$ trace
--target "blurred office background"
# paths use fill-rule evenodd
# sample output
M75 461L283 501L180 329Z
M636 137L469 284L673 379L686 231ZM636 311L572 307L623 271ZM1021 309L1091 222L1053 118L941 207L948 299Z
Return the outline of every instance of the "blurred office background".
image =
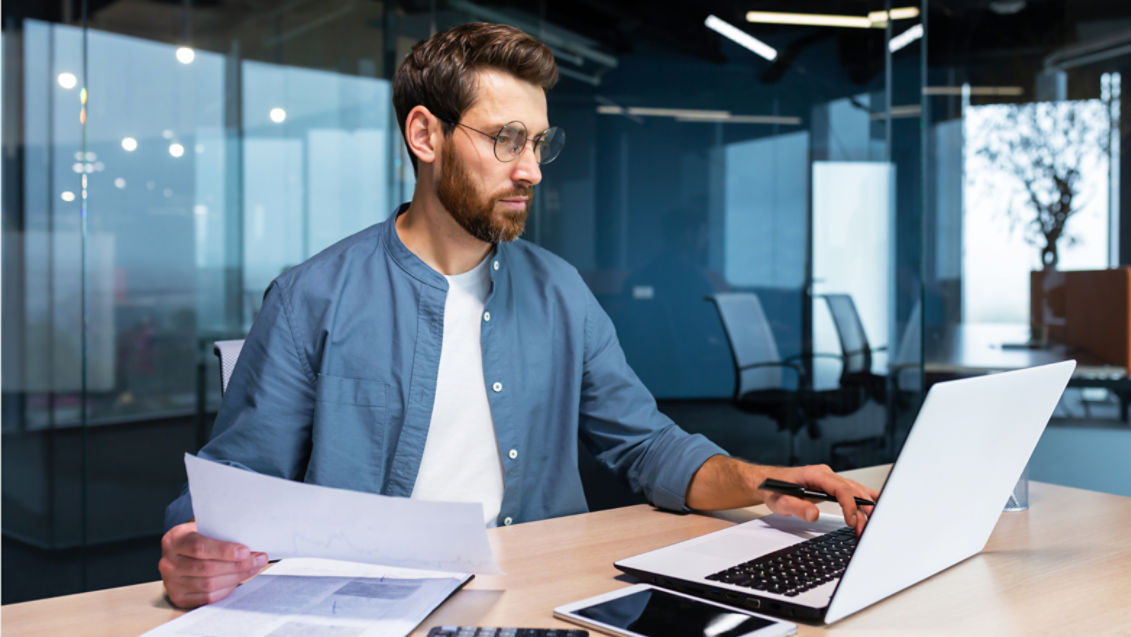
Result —
M680 3L567 1L369 0L16 0L3 4L3 367L2 371L3 599L5 603L156 579L163 510L185 481L182 456L205 442L221 396L212 341L245 335L270 279L348 234L384 219L413 192L413 180L390 104L390 77L408 47L436 30L473 19L515 24L552 46L563 77L549 97L550 121L568 131L566 151L544 173L525 236L575 264L614 321L629 360L665 410L689 430L706 433L739 456L761 462L826 462L839 469L893 460L930 382L1072 355L1089 363L1066 395L1032 461L1032 478L1131 495L1126 268L1131 262L1131 143L1122 80L1131 70L1131 6L1123 0L932 0L904 3L873 0L714 0ZM582 469L593 508L637 501L586 457ZM754 11L840 15L817 25L805 14L784 25Z

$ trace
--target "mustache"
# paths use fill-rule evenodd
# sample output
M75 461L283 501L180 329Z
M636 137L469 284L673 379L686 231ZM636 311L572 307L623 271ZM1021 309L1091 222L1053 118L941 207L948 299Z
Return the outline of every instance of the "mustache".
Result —
M492 199L495 201L518 197L523 197L528 199L532 198L533 186L515 186L515 187L503 193L497 195Z

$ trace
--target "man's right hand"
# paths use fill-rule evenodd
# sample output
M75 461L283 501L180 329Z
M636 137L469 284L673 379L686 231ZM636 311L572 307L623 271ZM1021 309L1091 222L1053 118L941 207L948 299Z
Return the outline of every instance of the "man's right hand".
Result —
M175 606L182 608L193 608L222 599L234 590L237 585L258 573L267 563L266 553L252 552L244 545L216 540L198 533L195 522L189 522L171 528L162 538L162 556L158 565L168 597Z

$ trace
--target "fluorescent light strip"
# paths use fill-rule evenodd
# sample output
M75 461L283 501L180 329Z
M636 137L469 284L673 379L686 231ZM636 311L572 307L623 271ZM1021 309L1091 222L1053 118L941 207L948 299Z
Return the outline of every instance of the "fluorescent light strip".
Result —
M873 24L867 17L860 16L814 14L807 14L755 11L749 11L746 15L747 22L816 26L830 26L856 28L872 28Z
M716 118L704 117L677 117L675 121L690 123L717 123L740 124L796 125L800 125L802 121L800 117L777 116L746 115L727 115L729 116Z
M917 117L921 115L921 106L917 104L891 106L891 115L892 119ZM886 114L883 112L871 113L871 119L876 120L880 120L885 119Z
M896 52L922 37L924 33L922 22L911 27L898 35L893 37L889 42L889 48L892 53Z
M754 23L786 24L793 25L816 26L827 26L851 28L881 28L885 27L890 15L890 20L908 19L918 17L920 10L916 7L893 8L890 12L880 11L872 12L865 16L797 13L758 11L750 11L746 13L746 21Z
M969 90L969 95L976 96L1020 96L1024 94L1024 87L1016 86L970 86L965 88ZM928 86L923 88L922 92L924 95L937 96L959 96L963 94L964 86Z
M869 21L876 25L885 26L890 14L890 20L895 21L895 20L912 19L919 16L920 12L918 7L908 6L910 7L894 8L889 13L884 11L873 11L868 14Z
M648 116L675 117L700 118L726 117L731 114L727 111L685 109L659 108L648 107L630 107L626 110L629 115Z
M725 123L758 124L801 125L801 117L758 115L735 115L726 111L646 107L631 107L625 108L615 105L597 105L596 111L600 114L613 115L659 117L669 117L681 122L696 123Z
M711 29L760 56L770 61L775 60L778 55L776 49L713 15L709 15L705 21L705 26Z

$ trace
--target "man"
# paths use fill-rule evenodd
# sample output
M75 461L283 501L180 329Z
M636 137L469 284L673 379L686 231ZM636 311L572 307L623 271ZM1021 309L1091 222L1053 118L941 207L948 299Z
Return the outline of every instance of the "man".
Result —
M839 497L847 523L861 529L865 520L851 498L878 494L833 474L827 467L769 468L736 461L700 435L689 435L656 410L655 401L626 364L611 323L572 266L536 246L519 240L542 163L554 159L564 134L548 124L545 92L557 81L557 70L548 48L515 28L467 23L415 45L393 79L394 104L418 179L413 199L389 219L344 240L274 280L244 346L210 440L199 455L263 473L325 485L417 498L483 502L487 524L508 524L586 511L575 455L579 436L603 464L658 506L674 510L731 508L767 502L776 512L815 520L818 511L810 501L759 493L755 488L767 475L823 489ZM159 568L171 601L191 608L223 597L266 564L266 556L241 545L211 539L196 533L187 494L169 506Z

